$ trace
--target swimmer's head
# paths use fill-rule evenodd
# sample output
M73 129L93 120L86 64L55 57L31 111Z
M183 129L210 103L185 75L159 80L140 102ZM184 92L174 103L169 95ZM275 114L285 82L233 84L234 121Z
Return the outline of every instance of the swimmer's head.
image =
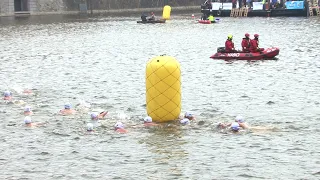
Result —
M186 125L190 123L190 120L187 118L183 118L185 119L180 120L180 123L184 125Z
M186 112L185 115L185 117L191 119L189 118L194 118L194 117L193 113L189 112Z
M234 131L239 131L240 127L238 123L237 122L233 122L231 125L231 129Z
M118 122L114 125L115 129L124 129L124 126L122 122Z
M31 107L30 106L26 106L24 109L24 112L31 112Z
M67 109L71 109L71 104L68 103L64 105L64 108Z
M144 118L144 122L147 123L151 123L152 122L152 118L149 116L148 116Z
M87 131L93 131L93 124L92 123L88 123L87 126Z
M235 121L239 123L244 123L245 121L243 117L239 115L237 117L236 115Z
M12 96L11 92L10 91L6 91L3 93L5 98L6 97Z
M26 116L24 119L24 123L27 124L31 124L32 121L31 120L30 116Z
M94 120L98 118L98 114L96 113L91 113L91 119Z

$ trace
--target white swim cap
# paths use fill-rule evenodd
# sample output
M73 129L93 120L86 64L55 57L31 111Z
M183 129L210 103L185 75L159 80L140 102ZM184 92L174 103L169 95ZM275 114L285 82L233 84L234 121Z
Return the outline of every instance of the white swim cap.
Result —
M30 124L32 122L30 116L26 116L24 119L24 123L26 124Z
M64 107L66 109L71 109L71 104L67 103L69 104L65 104Z
M193 116L193 113L189 112L186 112L185 115L185 117L190 118L194 117Z
M144 118L144 122L150 123L151 121L152 123L152 118L149 116L148 116Z
M239 116L236 116L235 120L237 121L235 122L243 123L244 122L244 118L242 116L238 115Z
M94 127L92 123L88 123L87 126L87 131L93 131L93 130Z
M122 122L118 122L114 125L115 129L123 129L124 127L123 123Z
M30 106L26 106L24 109L24 112L31 112L31 107Z
M99 116L98 115L97 113L91 113L91 119L95 119Z
M4 94L5 97L7 97L11 96L11 92L9 91L5 91Z
M186 118L185 118L181 120L180 119L180 123L184 125L191 123L190 122L190 120Z
M237 122L233 122L231 125L231 129L235 131L238 131L240 128L238 123Z

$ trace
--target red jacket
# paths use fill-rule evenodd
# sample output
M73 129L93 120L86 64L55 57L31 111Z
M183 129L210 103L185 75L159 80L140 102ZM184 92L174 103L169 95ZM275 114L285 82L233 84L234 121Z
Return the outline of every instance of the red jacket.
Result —
M231 40L227 40L225 43L225 51L228 52L232 52L234 49L234 44Z
M250 52L258 52L259 47L259 43L258 39L254 39L250 41Z
M242 50L243 52L248 51L249 51L250 43L251 40L246 38L243 38L241 45L242 46Z

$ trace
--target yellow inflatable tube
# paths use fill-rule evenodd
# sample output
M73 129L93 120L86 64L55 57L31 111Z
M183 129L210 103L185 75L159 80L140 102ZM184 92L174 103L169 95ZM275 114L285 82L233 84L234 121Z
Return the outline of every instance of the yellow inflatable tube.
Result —
M167 6L164 6L163 11L162 19L169 20L170 18L171 11L171 7L169 5L165 5Z
M181 73L180 66L179 62L172 57L168 56L158 56L148 61L146 68L146 102L147 114L156 122L165 122L177 119L179 117L181 110Z

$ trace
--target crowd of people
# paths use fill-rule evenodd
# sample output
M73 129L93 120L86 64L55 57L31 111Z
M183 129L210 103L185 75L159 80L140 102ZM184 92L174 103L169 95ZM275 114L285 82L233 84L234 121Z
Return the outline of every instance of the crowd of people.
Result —
M270 0L270 6L266 6L268 1L266 0L206 0L201 6L206 9L212 9L212 2L228 3L232 3L232 8L237 8L237 3L239 4L238 7L240 8L244 7L248 7L249 9L253 8L253 2L262 2L263 6L264 4L263 9L265 10L270 9L285 8L285 0ZM320 0L319 3L320 5Z
M108 111L103 111L99 113L93 112L89 113L88 121L89 121L86 125L85 129L86 133L91 134L95 132L97 128L101 126L100 120L103 120L108 115ZM245 122L243 116L236 116L235 122L225 123L218 123L218 129L226 130L230 132L237 132L248 129L248 125ZM45 125L48 123L42 122L33 122L32 117L34 113L31 106L27 105L24 108L23 113L24 117L23 122L27 127L40 127ZM191 112L187 112L182 115L175 121L176 125L180 125L184 126L192 124L190 123L196 121L195 115ZM74 115L80 112L75 109L73 109L71 103L66 103L63 109L59 110L58 114L63 116L67 116ZM143 119L143 125L134 126L130 126L131 128L138 127L155 127L166 126L162 123L155 123L149 115ZM129 132L125 127L125 123L121 121L117 121L114 125L114 131L121 134ZM3 99L7 104L14 103L14 99L12 93L9 91L5 91L3 94ZM32 93L30 90L28 93Z
M250 39L250 34L246 33L245 32L245 36L242 40L241 47L242 45L242 51L235 50L234 44L233 41L233 35L229 34L225 43L225 48L224 52L229 53L234 53L239 52L250 53L263 52L264 50L264 48L260 48L259 45L259 36L258 34L254 34L254 39Z

